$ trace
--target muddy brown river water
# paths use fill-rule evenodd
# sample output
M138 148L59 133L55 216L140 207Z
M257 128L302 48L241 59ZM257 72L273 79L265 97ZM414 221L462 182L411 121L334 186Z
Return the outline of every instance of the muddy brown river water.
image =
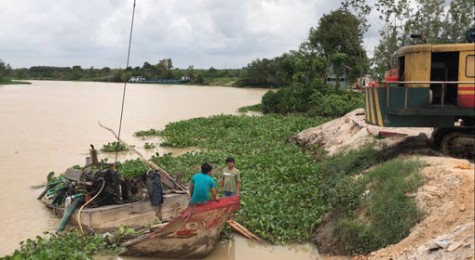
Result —
M0 85L0 210L0 257L11 254L18 247L20 241L41 235L44 230L54 231L60 221L36 199L41 190L32 187L45 183L47 174L51 171L59 173L76 164L84 164L91 143L100 148L103 144L114 141L114 137L98 125L98 121L118 131L123 84L109 83L45 81L31 81L32 85ZM224 87L169 85L128 84L127 88L121 134L124 140L140 149L145 141L133 137L133 133L138 130L163 129L166 123L197 117L221 114L238 114L237 110L240 106L258 104L266 90L262 89L244 89ZM233 241L220 244L208 259L320 259L314 245L270 246L258 245L237 236ZM160 148L150 151L142 151L146 156L158 152L181 152ZM121 155L120 160L137 158L135 154ZM137 259L124 257L118 259ZM99 158L106 157L100 153Z

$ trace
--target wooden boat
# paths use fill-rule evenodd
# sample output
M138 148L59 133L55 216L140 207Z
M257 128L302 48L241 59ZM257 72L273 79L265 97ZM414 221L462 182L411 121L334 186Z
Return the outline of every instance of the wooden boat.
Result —
M150 222L159 220L156 215L157 208L152 206L149 199L140 201L114 205L109 205L93 208L86 207L79 212L78 208L71 214L69 223L78 227L80 224L85 231L102 232L117 228L121 225L132 227L139 227L151 224ZM187 194L172 193L164 195L164 201L161 212L163 220L172 219L180 214L178 213L187 207L189 199ZM56 215L62 218L65 212L65 207L52 207L51 204L47 199L43 199L46 205L54 210Z
M132 256L142 256L168 258L180 258L184 259L197 258L201 258L210 254L217 244L221 231L226 223L240 207L240 200L236 195L231 197L223 198L218 201L212 201L199 205L195 205L187 208L183 211L179 215L166 225L134 238L121 244L128 250L121 255Z

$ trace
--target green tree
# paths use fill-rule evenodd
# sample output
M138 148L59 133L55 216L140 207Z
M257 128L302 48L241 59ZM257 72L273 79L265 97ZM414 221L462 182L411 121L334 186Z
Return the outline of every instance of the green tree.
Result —
M345 71L348 68L344 65L348 62L349 57L346 53L342 53L336 52L338 53L334 53L330 58L330 61L332 65L333 73L335 74L335 78L339 79L343 76ZM337 92L340 88L340 80L336 80L335 89Z
M210 67L207 72L206 75L207 77L212 78L216 78L218 76L218 72L217 69L213 68L215 67Z
M202 73L199 73L196 78L196 83L201 84L205 84L205 79Z
M384 23L380 32L381 38L379 44L376 48L374 54L373 61L379 73L394 66L392 57L399 47L420 42L410 38L410 34L420 34L424 36L423 40L429 43L440 43L461 42L465 42L465 32L471 26L475 26L474 21L474 5L473 0L456 0L448 1L451 7L447 8L447 2L443 0L401 0L397 1L389 0L378 0L375 7L380 14L380 18Z
M11 69L9 64L7 64L0 59L0 81L4 81L6 76L8 76Z
M398 33L396 27L390 28L385 27L388 29L380 31L381 35L378 46L376 46L373 55L372 62L375 66L375 72L379 75L383 76L385 72L396 67L396 61L395 57L396 53L399 48L397 37Z
M412 10L409 4L408 0L401 0L397 1L391 0L379 0L376 4L376 10L380 13L379 18L385 23L382 30L386 30L390 31L399 30L402 28L403 22L409 18Z
M458 42L465 42L465 32L471 27L475 27L475 5L473 0L454 0L450 3L450 7L446 15L444 22L442 36L445 42L457 43Z
M18 79L25 79L27 77L28 73L28 69L26 68L21 68L13 70L13 76L17 78Z
M387 71L395 67L395 55L400 46L403 44L404 39L409 39L409 35L404 31L404 21L410 17L412 10L409 4L408 0L401 0L397 1L389 0L379 0L376 4L376 10L380 13L379 17L383 24L380 30L380 38L378 46L375 47L372 62L375 66L375 71L377 74L382 76Z
M144 62L144 63L141 69L141 76L142 76L148 79L155 78L155 69L153 65L148 62Z
M365 32L369 29L370 25L369 25L366 17L369 15L372 9L367 3L366 0L343 0L342 5L343 9L354 14L358 19L360 22L360 31ZM350 7L353 11L352 13L350 9Z
M349 56L345 63L347 76L351 80L357 77L362 73L368 70L369 66L366 52L362 46L363 38L363 32L360 26L361 23L359 19L347 11L342 9L339 9L328 14L325 14L320 20L317 28L311 27L308 40L308 47L313 49L317 52L321 52L331 65L332 57L337 53L344 53Z
M319 49L318 50L319 46L312 46L308 40L300 44L299 53L301 56L301 58L298 65L299 71L306 71L305 79L308 84L316 80L321 81L319 82L324 82L326 74L326 70L328 63L328 61L322 53L323 51Z
M185 75L191 78L194 78L195 76L194 68L193 65L189 65L186 71Z
M81 66L77 65L75 66L73 66L72 69L71 79L76 80L77 80L83 77L83 68L82 70Z
M269 87L270 85L268 81L270 60L265 58L261 60L259 59L253 61L248 65L247 70L250 85L254 86Z
M415 34L413 33L421 34L423 38L422 40L423 42L434 43L443 42L440 36L442 35L443 24L442 20L444 15L445 0L416 0L416 6L414 15L406 22L405 27L407 34ZM413 43L415 41L410 41Z
M172 61L171 59L163 59L158 62L159 63L155 66L155 70L157 74L158 78L163 78L161 79L167 78L171 78L173 74L172 71L173 66Z

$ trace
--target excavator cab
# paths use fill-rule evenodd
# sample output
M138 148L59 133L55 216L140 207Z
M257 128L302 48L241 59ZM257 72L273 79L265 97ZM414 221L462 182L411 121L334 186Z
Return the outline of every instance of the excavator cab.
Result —
M386 77L381 88L366 88L366 122L373 125L393 127L434 127L433 141L435 146L441 148L444 153L458 157L473 158L475 143L475 47L474 43L459 43L455 44L426 44L402 47L398 52L397 63L397 68L391 72L392 77Z

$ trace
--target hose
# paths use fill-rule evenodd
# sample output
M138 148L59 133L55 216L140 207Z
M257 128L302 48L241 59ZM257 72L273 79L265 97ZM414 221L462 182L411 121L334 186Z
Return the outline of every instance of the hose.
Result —
M95 199L102 191L105 185L105 180L103 178L99 178L102 180L102 185L99 191L92 199L87 201L87 202L82 205L78 212L78 222L81 232L81 233L85 234L84 233L80 219L80 215L82 211L82 209Z
M62 232L69 221L70 217L76 208L79 207L80 204L82 199L83 194L81 194L76 196L70 206L66 209L65 210L63 217L57 229L57 232Z
M47 193L47 192L55 186L60 183L62 183L62 180L58 180L60 181L55 181L47 184L45 187L45 188L41 194L37 197L38 200L42 199Z

